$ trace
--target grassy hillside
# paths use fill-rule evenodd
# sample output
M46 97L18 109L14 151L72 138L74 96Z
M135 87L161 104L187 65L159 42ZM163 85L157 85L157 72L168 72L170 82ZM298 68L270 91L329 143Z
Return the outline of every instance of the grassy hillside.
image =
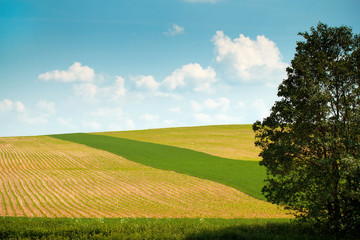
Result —
M148 130L126 131L113 132L93 133L96 134L124 138L146 142L156 143L173 146L190 149L225 158L245 160L261 160L258 156L260 149L254 146L254 134L251 125L217 125L213 126L187 127L175 128L153 129Z
M45 136L38 137L26 137L0 138L0 216L55 217L80 218L107 218L130 217L163 218L279 218L286 217L284 211L271 204L252 198L237 190L218 183L181 174L170 171L165 171L145 166L108 152L95 149L82 145ZM105 138L114 139L109 137L82 134L74 136L91 136L106 145ZM214 175L218 170L219 166L215 163L212 169ZM141 153L140 149L134 149Z
M127 159L157 168L174 171L222 183L235 188L243 192L259 199L264 199L261 190L265 176L265 169L259 165L257 161L242 161L224 158L219 157L187 149L153 143L143 142L115 137L79 133L77 134L71 134L53 135L53 137L78 143L84 144L91 147L114 153Z

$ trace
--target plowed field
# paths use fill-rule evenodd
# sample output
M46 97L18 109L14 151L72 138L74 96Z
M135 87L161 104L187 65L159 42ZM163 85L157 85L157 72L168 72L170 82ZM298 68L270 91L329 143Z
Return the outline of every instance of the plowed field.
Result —
M57 217L85 217L94 218L103 217L116 218L121 217L176 218L277 218L286 217L284 211L266 202L255 199L239 191L221 184L169 171L160 170L130 161L114 154L73 143L45 136L33 137L0 138L0 216Z

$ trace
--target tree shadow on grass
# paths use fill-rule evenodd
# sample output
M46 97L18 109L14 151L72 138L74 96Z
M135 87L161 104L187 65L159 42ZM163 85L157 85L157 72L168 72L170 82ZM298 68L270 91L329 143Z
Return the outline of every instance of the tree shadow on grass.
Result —
M271 223L267 224L255 224L247 225L247 224L229 227L220 229L200 231L193 234L187 235L186 240L214 239L220 239L233 240L237 239L246 240L286 240L290 239L301 240L320 240L325 239L329 240L334 239L360 239L356 236L340 235L322 234L316 229L312 226L308 225L289 223Z

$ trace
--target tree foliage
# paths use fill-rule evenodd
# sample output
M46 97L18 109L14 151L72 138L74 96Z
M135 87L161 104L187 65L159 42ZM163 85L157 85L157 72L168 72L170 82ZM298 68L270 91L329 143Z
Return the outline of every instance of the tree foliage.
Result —
M336 27L330 27L320 22L316 28L312 27L309 32L299 33L305 40L297 42L296 53L287 70L287 79L283 80L278 89L279 100L272 107L270 116L253 124L253 129L256 134L256 145L262 148L260 165L266 166L267 171L266 184L262 190L268 200L273 203L280 204L294 211L298 218L327 224L333 231L352 230L356 231L360 226L360 76L360 36L352 33L352 29L346 26Z

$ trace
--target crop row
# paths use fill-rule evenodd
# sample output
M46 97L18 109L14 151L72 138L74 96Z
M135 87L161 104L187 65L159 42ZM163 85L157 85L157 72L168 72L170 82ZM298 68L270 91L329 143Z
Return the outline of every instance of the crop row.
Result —
M142 217L163 218L161 217L181 218L186 217L261 218L285 217L284 212L270 204L250 197L232 188L213 182L168 171L151 168L125 159L116 155L77 144L44 136L34 137L0 138L0 216L52 217L89 218Z

